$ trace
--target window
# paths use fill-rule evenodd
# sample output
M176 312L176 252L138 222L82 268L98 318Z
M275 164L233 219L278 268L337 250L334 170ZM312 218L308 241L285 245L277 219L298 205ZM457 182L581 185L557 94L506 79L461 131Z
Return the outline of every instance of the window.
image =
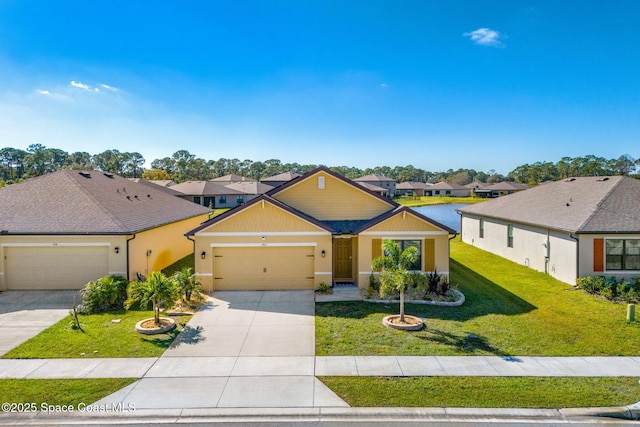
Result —
M325 177L323 176L318 176L318 189L324 189L325 187Z
M445 193L447 195L451 195L451 191L450 190L446 190Z
M507 245L509 248L513 248L513 225L510 225L510 223L507 227Z
M484 238L484 219L481 218L479 221L479 236L480 238Z
M219 199L219 203L221 204L225 204L227 203L226 198L226 196L220 196Z
M422 242L419 240L400 240L396 242L400 245L402 252L409 247L416 247L417 258L415 262L410 266L409 270L422 271Z
M606 239L606 270L640 270L640 239Z
M239 205L243 204L244 200L243 196L237 196L236 201L237 204Z
M440 190L435 190L434 193L435 195L439 195L440 194Z
M201 204L201 197L199 196L194 196L193 201L197 204Z
M204 197L204 201L203 205L210 208L214 208L215 206L215 198L213 197Z

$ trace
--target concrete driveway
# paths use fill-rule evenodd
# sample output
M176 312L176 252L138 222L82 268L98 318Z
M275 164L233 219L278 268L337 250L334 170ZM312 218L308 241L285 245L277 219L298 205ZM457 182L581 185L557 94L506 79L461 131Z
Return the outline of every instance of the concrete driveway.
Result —
M0 295L0 334L2 338L0 342L0 356L57 322L66 316L74 304L79 304L80 300L78 291L2 291Z
M170 349L149 369L141 380L97 403L99 404L124 403L143 409L250 407L290 408L313 407L341 407L349 406L315 377L315 307L313 291L275 291L253 292L236 291L232 292L215 292L205 307L196 313Z

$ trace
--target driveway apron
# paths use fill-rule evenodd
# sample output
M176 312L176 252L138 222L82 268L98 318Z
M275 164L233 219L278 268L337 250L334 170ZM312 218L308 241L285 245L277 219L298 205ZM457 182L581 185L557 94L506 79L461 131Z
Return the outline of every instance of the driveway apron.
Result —
M143 378L126 388L109 396L98 403L119 403L132 404L141 409L205 408L224 407L298 407L342 407L349 406L315 377L315 304L313 291L220 291L214 293L203 308L196 313L174 343L148 371Z
M0 333L2 337L0 341L0 356L38 334L43 330L56 323L67 315L74 304L80 304L80 298L77 291L2 291L0 295Z

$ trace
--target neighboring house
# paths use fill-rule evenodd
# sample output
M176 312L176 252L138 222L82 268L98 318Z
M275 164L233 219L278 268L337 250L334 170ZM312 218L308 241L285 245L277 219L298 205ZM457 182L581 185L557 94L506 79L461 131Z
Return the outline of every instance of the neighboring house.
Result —
M177 183L172 180L146 180L142 178L127 178L135 182L145 181L144 182L152 183L159 186L164 187L169 187L176 184Z
M281 174L261 179L260 182L269 185L273 187L277 187L286 183L302 175L295 172L286 172Z
M357 184L381 196L386 197L390 197L390 194L389 189L381 187L380 186L365 182L359 182Z
M400 241L403 246L417 246L420 256L415 265L416 270L439 272L448 276L449 266L449 236L455 231L389 199L380 196L326 168L320 167L252 200L246 204L216 217L187 233L188 238L195 240L196 273L207 290L272 289L314 289L321 283L354 283L365 289L372 275L371 260L382 254L382 240L389 239Z
M419 196L426 196L426 190L430 188L432 185L427 183L419 182L403 182L396 185L396 195Z
M359 184L368 184L383 188L387 190L389 197L394 197L396 192L396 182L394 179L378 174L370 174L354 179L353 181Z
M0 279L0 290L76 289L107 274L124 276L135 280L138 273L145 275L153 271L162 269L193 252L192 242L186 241L183 234L209 218L209 210L169 194L163 189L152 184L143 185L109 173L65 170L35 178L0 189Z
M529 186L520 183L512 182L500 182L488 186L486 189L491 191L490 197L498 197L529 189Z
M427 196L441 196L464 197L468 196L472 193L470 189L458 184L445 182L440 182L433 185L426 189L425 192Z
M492 191L487 188L488 184L476 181L471 182L471 183L464 185L464 187L470 189L471 193L472 194L479 198L487 198L491 197Z
M172 186L171 189L180 193L181 198L206 207L217 208L231 208L244 204L246 195L243 191L228 188L223 184L210 181L188 181Z
M640 180L617 176L613 177L590 177L572 178L531 188L526 191L517 193L460 209L462 241L550 275L566 283L574 285L577 277L597 275L613 276L624 278L640 276Z
M176 196L182 196L183 194L167 186L157 184L157 181L151 181L145 180L141 178L128 178L128 180L132 181L141 185L150 186L154 189L159 189L164 192L171 195Z
M180 193L179 197L207 207L216 208L233 208L241 205L263 193L273 189L273 187L258 182L254 180L246 181L236 181L229 183L231 181L189 181L174 185L170 189Z
M256 180L247 177L241 176L234 174L229 174L216 178L214 178L210 180L209 181L224 185L227 185L232 183L241 182L255 182Z

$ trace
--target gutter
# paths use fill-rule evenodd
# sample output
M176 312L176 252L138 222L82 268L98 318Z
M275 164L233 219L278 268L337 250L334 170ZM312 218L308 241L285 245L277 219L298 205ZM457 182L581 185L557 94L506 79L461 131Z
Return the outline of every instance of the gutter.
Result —
M126 274L128 282L130 279L130 260L129 243L130 241L135 239L137 235L135 234L134 233L132 238L126 240Z
M579 277L580 273L579 269L580 251L580 247L579 245L580 243L578 235L574 236L574 234L569 234L569 237L575 240L576 242L576 279ZM573 285L576 286L578 285Z

